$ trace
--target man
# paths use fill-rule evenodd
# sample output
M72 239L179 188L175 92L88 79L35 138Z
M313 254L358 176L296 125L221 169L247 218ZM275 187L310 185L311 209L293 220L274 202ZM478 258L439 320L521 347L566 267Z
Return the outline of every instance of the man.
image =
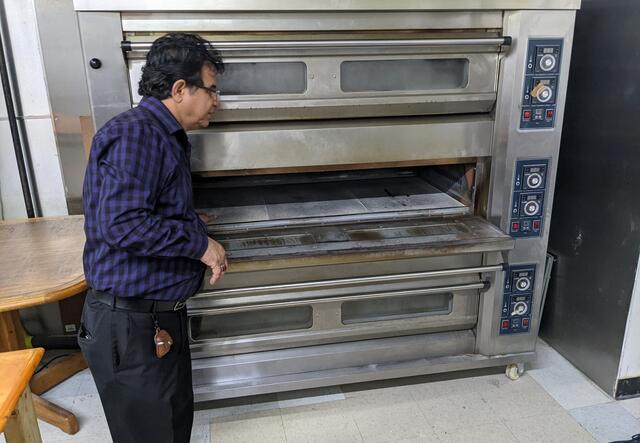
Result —
M206 227L194 210L190 169L190 145L185 131L205 127L218 104L216 78L225 68L221 58L208 42L195 35L173 33L157 39L149 51L139 85L139 93L143 98L138 106L113 118L98 131L94 137L85 177L83 194L86 241L84 256L85 275L90 288L85 302L78 339L97 386L112 437L115 442L189 442L193 417L193 395L185 300L194 294L200 285L207 265L212 270L211 284L215 284L227 269L224 247L208 237Z

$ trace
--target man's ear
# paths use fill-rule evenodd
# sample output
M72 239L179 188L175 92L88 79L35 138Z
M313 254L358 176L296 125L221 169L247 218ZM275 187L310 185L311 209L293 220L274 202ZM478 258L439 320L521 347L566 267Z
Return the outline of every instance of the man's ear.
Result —
M186 92L187 86L186 82L183 78L174 82L172 86L171 92L171 96L176 103L181 103L183 99Z

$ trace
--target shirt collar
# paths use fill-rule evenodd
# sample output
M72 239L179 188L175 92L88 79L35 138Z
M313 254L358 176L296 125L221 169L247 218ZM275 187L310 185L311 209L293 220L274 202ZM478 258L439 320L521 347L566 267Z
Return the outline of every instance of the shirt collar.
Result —
M166 106L161 101L154 97L146 96L140 101L139 106L151 112L160 122L167 131L168 133L173 135L184 130Z

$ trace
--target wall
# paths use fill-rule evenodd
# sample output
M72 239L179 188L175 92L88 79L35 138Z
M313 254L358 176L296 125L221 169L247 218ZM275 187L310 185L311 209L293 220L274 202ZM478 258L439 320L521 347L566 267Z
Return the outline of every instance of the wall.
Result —
M48 97L36 22L35 10L33 0L5 0L3 2L20 98L21 109L15 111L26 131L27 141L31 155L36 185L39 195L39 203L44 217L68 214L61 168L55 140L51 111ZM3 219L26 218L26 213L12 140L3 96L0 93L0 191L1 213Z

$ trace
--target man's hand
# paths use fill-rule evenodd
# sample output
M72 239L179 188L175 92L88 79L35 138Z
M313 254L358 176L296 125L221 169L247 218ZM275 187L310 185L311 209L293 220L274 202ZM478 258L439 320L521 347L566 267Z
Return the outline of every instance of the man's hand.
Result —
M208 224L212 222L216 217L214 214L199 212L197 213L200 219L206 224Z
M201 261L211 268L212 272L210 283L213 286L222 276L227 269L228 265L224 248L219 243L208 237L208 246L204 254L201 259Z

